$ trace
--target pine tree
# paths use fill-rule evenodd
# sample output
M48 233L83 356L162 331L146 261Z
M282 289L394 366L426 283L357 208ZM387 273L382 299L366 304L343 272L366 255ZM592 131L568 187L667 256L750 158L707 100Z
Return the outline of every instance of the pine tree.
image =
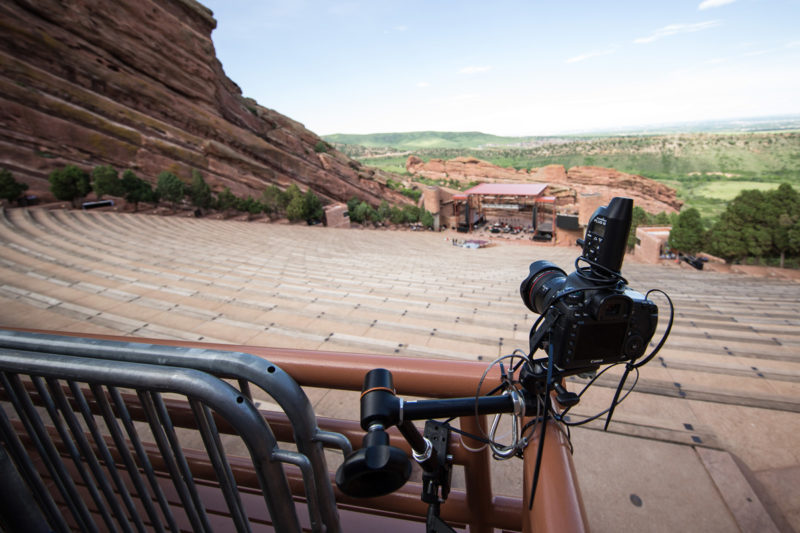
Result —
M121 180L121 189L126 201L134 205L134 211L138 211L138 204L143 201L147 202L155 200L155 194L150 184L137 176L131 169L124 171Z
M158 174L157 181L156 191L160 198L171 203L173 211L175 210L175 204L184 198L184 184L173 172L165 171Z
M57 199L72 202L73 206L77 207L81 199L91 191L91 187L89 175L83 170L73 165L67 165L61 169L54 170L49 176L50 190Z
M92 187L98 199L102 199L103 195L108 194L114 196L119 196L123 194L122 186L117 172L113 167L106 165L98 165L92 171Z
M689 208L681 212L671 230L669 240L670 249L671 248L690 255L694 255L701 251L705 245L706 239L706 232L703 226L699 211L695 208Z
M191 201L194 206L201 209L206 209L210 208L213 202L213 195L211 189L202 176L197 170L192 170L192 181L190 191Z
M9 202L17 202L24 192L28 189L28 185L17 181L13 177L10 171L6 169L0 169L0 199L5 199Z

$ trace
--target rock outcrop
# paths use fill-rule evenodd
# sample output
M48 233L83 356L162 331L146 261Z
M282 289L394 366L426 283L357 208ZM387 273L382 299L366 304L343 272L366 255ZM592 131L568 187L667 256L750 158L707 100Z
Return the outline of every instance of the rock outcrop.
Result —
M426 163L416 156L411 155L406 161L406 170L410 173L431 179L444 180L451 179L462 182L480 181L485 182L497 182L526 181L529 173L525 170L516 170L512 168L503 168L473 157L458 157L450 160L432 159Z
M193 0L116 0L112 2L92 0L10 0L0 3L0 165L11 170L16 178L29 184L32 194L48 191L47 175L56 168L69 163L88 169L101 163L132 170L151 182L162 170L171 170L188 182L192 170L199 170L216 192L228 185L234 194L258 196L268 183L285 187L293 183L312 189L326 200L346 200L355 196L376 205L384 198L393 203L408 203L408 199L385 186L389 174L366 167L336 151L300 124L243 96L238 86L226 77L214 51L210 33L217 24L210 10Z
M416 156L409 156L406 165L406 170L412 174L432 179L453 180L463 183L478 181L484 182L529 183L549 183L548 194L553 194L559 197L559 205L577 204L577 194L599 194L603 197L626 196L633 198L636 204L651 213L679 211L683 203L677 198L675 190L654 180L642 176L629 174L612 169L597 167L573 167L567 171L563 165L552 165L528 170L524 169L504 168L476 158L461 157L450 160L432 159L426 163Z
M636 205L651 213L679 211L683 202L677 198L675 190L654 180L642 176L630 174L607 168L588 166L584 167L573 167L566 172L566 185L582 192L594 192L600 190L608 191L619 196L628 196L634 199Z

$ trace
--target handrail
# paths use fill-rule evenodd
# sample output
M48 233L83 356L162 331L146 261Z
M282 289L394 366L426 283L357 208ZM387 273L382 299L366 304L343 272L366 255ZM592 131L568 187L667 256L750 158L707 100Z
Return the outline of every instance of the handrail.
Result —
M491 461L488 451L470 453L461 443L468 437L452 439L451 446L456 463L464 463L466 492L453 491L449 500L442 507L442 517L455 523L466 523L471 531L487 532L495 528L528 532L535 531L588 531L588 522L580 492L568 442L555 427L550 427L545 438L541 471L533 509L528 509L530 481L535 460L536 440L530 444L523 463L524 495L519 499L494 496L489 476ZM300 385L354 391L360 391L365 373L375 368L386 368L392 372L397 394L440 398L474 396L487 363L476 361L423 359L419 358L248 346L154 339L132 339L127 337L63 333L67 335L128 342L132 341L164 346L243 352L265 359L280 367ZM410 483L401 490L380 498L357 500L347 497L334 488L339 508L360 509L364 511L412 516L424 521L427 508L414 493L414 484ZM318 419L319 427L345 434L352 439L358 435L357 425L353 422ZM484 380L483 394L500 382L500 370L493 367ZM475 416L460 418L462 430L479 433ZM404 446L399 437L394 438L392 445ZM479 444L467 442L468 448L477 448ZM280 419L275 430L280 431ZM497 504L496 514L491 507Z

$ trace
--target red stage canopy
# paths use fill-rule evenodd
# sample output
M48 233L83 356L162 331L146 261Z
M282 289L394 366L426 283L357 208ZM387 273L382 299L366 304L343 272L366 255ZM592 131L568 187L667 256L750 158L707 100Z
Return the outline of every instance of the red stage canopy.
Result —
M540 196L548 184L536 183L513 184L503 183L482 183L465 191L460 196L481 195L504 196Z

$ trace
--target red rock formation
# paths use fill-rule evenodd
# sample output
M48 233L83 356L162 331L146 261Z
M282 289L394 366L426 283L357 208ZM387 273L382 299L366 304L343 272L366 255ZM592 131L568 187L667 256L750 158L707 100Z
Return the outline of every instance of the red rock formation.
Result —
M130 168L152 182L162 170L171 170L188 181L193 169L199 170L215 191L227 186L237 195L259 195L267 184L300 184L331 200L346 200L355 196L377 205L384 197L392 203L407 203L408 199L384 186L390 174L368 168L321 143L321 139L298 123L243 96L238 86L225 76L209 35L216 24L209 9L192 0L116 0L112 2L93 0L7 0L0 5L0 165L31 186L31 193L48 191L47 174L68 162L88 169L99 164L109 164L121 170Z
M589 167L572 167L567 173L567 182L571 187L578 188L582 185L583 190L588 191L604 189L618 195L626 195L632 197L637 205L649 212L657 213L662 211L671 212L678 212L684 202L677 199L675 190L654 180L637 175L629 174L612 169L588 166Z
M464 183L473 181L490 182L518 182L549 183L549 187L547 193L559 197L558 206L565 206L564 210L569 212L571 204L577 213L579 196L596 195L599 201L607 203L609 199L615 196L627 196L633 198L636 205L652 213L678 211L683 203L677 199L675 190L654 180L640 176L600 167L574 167L568 171L561 165L550 165L528 171L499 167L478 159L462 157L447 161L433 159L426 163L416 156L409 156L405 167L410 173L428 178L456 180Z
M426 163L417 157L412 155L407 159L406 168L409 173L416 174L426 178L443 180L452 179L466 183L478 180L486 182L500 181L504 182L515 181L528 181L528 172L524 170L516 170L512 168L503 168L473 157L458 157L450 160L432 159Z

